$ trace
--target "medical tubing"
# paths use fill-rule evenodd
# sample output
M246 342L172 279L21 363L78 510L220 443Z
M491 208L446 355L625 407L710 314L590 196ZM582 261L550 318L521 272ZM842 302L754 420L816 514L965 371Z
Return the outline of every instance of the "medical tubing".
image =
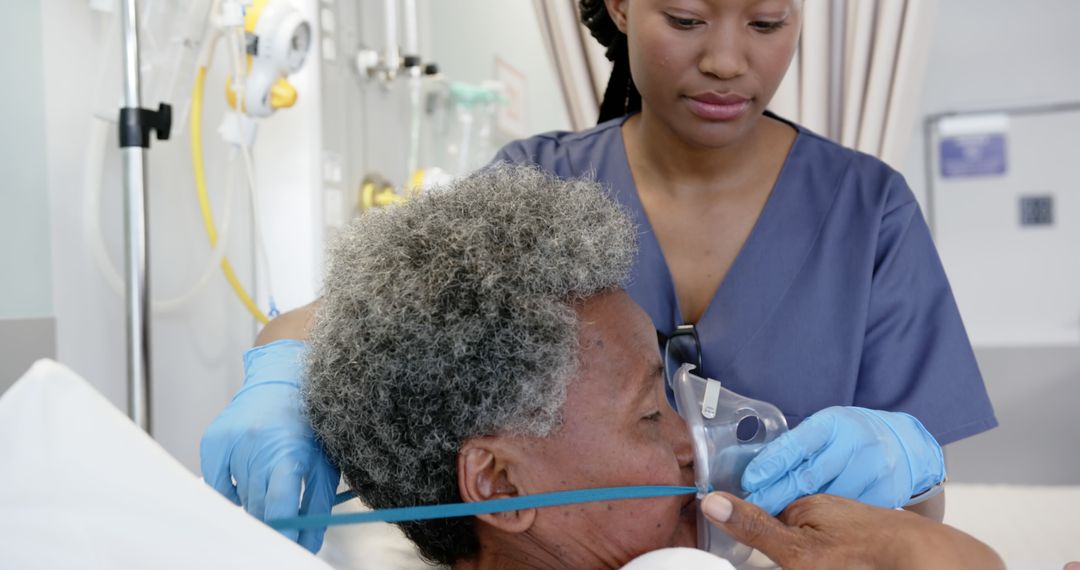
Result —
M242 113L245 111L246 99L246 85L241 79L245 71L245 62L244 58L241 54L242 47L238 47L237 42L242 46L244 41L244 32L242 28L236 28L229 31L226 37L229 52L230 66L232 73L230 77L231 87L235 93L236 111ZM239 32L239 38L236 36Z
M105 145L111 123L93 114L91 121L90 145L87 152L84 170L84 182L86 189L83 217L84 238L103 277L111 289L118 295L124 295L124 286L119 272L108 255L100 222L102 165L104 161ZM165 300L152 300L151 307L155 313L167 313L179 310L199 294L209 282L212 274L223 258L230 233L231 213L234 190L230 175L226 188L223 214L222 236L217 245L211 249L210 255L195 283L183 293Z
M249 192L253 229L256 245L256 254L264 269L266 276L266 285L270 307L270 317L276 316L277 312L272 288L273 278L265 240L265 236L259 216L253 159L249 147L241 142L240 148L242 160L244 164Z
M419 185L414 185L412 181L419 171L421 139L422 133L423 107L422 98L423 80L420 75L420 65L409 68L407 87L409 92L410 112L409 137L405 178L407 185L404 189L405 193L419 189Z
M450 518L505 512L509 511L605 501L679 496L698 493L697 487L677 486L628 486L551 492L517 497L476 502L394 508L338 515L308 515L266 521L268 525L277 530L294 529L323 528L331 526L377 522L403 522Z
M462 129L461 141L459 149L458 166L458 174L462 175L468 172L468 165L474 117L472 108L458 110L458 116Z
M265 237L260 220L258 205L256 177L253 158L249 147L243 133L239 133L239 145L248 185L256 253L258 260L263 266L266 276L267 289L270 305L271 316L275 316L276 310L272 286L273 280L266 245ZM243 29L236 28L229 44L230 58L232 62L232 73L233 89L236 96L237 106L236 111L241 117L246 116L246 85L238 79L245 74L245 60L242 54L244 47L245 37Z
M201 126L202 118L202 100L207 69L205 62L200 62L193 91L190 118L190 136L193 168L198 198L205 229L211 246L216 246L218 239L207 192L203 159ZM262 324L268 323L269 319L257 306L239 281L227 257L223 257L220 265L226 279L241 302L254 317Z
M273 281L271 268L268 255L263 227L260 221L254 163L250 148L242 141L239 147L248 185L253 229L255 240L256 254L263 267L266 277L266 285L270 306L270 316L276 316L276 310L272 285Z
M106 283L117 295L124 296L124 286L119 272L108 255L100 222L102 179L108 133L115 123L110 117L91 113L89 147L85 155L84 172L85 197L83 211L83 227L84 239ZM224 253L228 240L233 187L230 183L226 189L225 203L223 214L222 238L217 247L213 248L198 280L183 293L172 298L163 300L152 300L151 309L156 313L169 313L180 309L200 293L205 287ZM105 62L111 57L107 54L102 57L97 73L98 79L93 101L99 101L105 73ZM109 18L109 31L105 37L111 37L116 26L116 14ZM144 21L148 18L146 10L143 14ZM115 50L107 48L110 53Z

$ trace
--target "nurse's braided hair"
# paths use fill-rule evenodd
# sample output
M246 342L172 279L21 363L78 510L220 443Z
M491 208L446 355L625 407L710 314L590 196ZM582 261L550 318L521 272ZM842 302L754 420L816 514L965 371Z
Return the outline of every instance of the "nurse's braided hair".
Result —
M641 96L633 82L630 69L627 36L619 30L607 10L603 0L579 0L580 17L582 22L600 44L606 47L606 57L613 62L613 68L600 107L598 123L641 111Z

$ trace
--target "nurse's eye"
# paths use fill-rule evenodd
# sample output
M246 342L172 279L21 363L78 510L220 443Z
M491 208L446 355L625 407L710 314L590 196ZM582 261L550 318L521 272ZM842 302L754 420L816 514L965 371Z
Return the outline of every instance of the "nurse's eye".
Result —
M701 20L697 19L680 17L665 13L665 16L669 24L676 29L685 30L691 29L705 23Z
M660 411L658 411L643 417L642 420L650 422L659 422L662 415Z
M787 19L782 20L772 21L759 20L750 22L750 27L759 32L764 33L771 33L779 30L787 25Z

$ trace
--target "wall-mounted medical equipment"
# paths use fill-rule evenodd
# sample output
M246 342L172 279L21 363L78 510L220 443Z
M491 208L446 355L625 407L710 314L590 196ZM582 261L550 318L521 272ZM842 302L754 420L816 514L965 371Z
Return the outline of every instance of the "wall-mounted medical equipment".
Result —
M690 364L683 364L672 379L678 412L686 422L691 435L694 457L695 483L700 497L713 490L729 492L741 498L747 497L741 486L742 475L750 461L769 443L787 431L787 424L783 413L773 405L745 397L724 388L718 380L698 377L690 372L696 367ZM708 522L699 509L698 520L698 547L722 557L737 565L747 560L753 551L750 547L741 544Z
M206 75L219 40L228 43L232 70L226 89L226 97L233 111L226 115L219 131L241 154L250 192L257 254L267 276L268 289L272 283L270 265L263 230L259 222L254 167L251 151L256 129L255 118L266 118L277 110L292 106L299 95L285 77L300 70L311 44L311 27L285 0L255 0L249 3L238 0L216 0L210 11L209 24L198 61L190 114L191 155L198 199L206 233L212 247L218 244L217 229L210 206L205 173L202 140L202 112ZM220 266L228 282L242 303L259 322L264 324L277 313L272 289L269 294L269 313L264 313L241 283L227 258L222 257Z
M450 181L456 176L468 173L484 166L496 152L495 124L500 106L505 102L502 85L495 81L487 81L476 84L466 82L437 79L425 86L424 109L410 119L412 125L426 124L427 140L422 143L417 133L409 143L408 176L400 187L382 175L369 173L361 183L357 200L357 213L402 202L419 192L433 188ZM425 165L419 168L421 154Z
M246 63L242 79L232 77L227 84L227 96L230 106L236 110L239 97L236 87L242 85L243 100L239 102L241 112L253 117L267 117L279 109L290 107L297 101L297 90L287 81L287 76L300 70L310 49L312 33L310 25L296 9L284 2L270 2L266 0L255 0L243 12L243 26ZM222 24L239 24L235 21Z
M224 98L230 100L235 110L227 114L219 131L232 146L231 154L241 157L254 201L254 169L250 148L255 135L256 118L264 118L296 101L297 91L284 79L302 66L310 43L311 27L286 0L202 0L163 2L123 0L108 26L124 39L121 59L113 44L103 49L98 81L91 96L94 107L86 153L84 178L86 186L83 230L89 250L109 287L125 297L129 412L138 425L150 432L150 324L151 314L174 311L187 305L208 283L219 265L231 286L254 316L265 323L267 318L241 284L225 254L233 203L232 175L225 177L221 228L215 224L211 211L202 154L203 84L215 46L223 39L229 44L232 72ZM169 299L152 298L149 285L149 196L145 189L148 176L144 151L155 131L160 139L182 133L185 119L191 119L192 156L199 204L212 249L200 277L183 292ZM118 270L109 256L101 218L107 165L113 157L106 151L111 129L118 134L124 187L124 272ZM110 70L121 67L123 78L123 103L118 117L112 113L117 96ZM258 215L253 215L257 253L268 277L269 268ZM145 95L153 101L167 101L154 109L143 109L139 102ZM197 85L189 105L187 98L189 80Z
M438 147L432 150L432 160L446 171L459 175L470 172L485 165L495 153L495 126L499 109L506 101L502 84L496 81L486 81L474 84L460 81L452 81L444 84L431 95L432 121L432 143Z
M399 192L403 196L421 186L415 180L424 176L420 166L421 138L423 119L423 105L424 77L438 76L438 67L435 63L423 61L420 55L419 40L419 24L416 0L383 0L383 48L360 47L354 58L355 70L362 83L375 82L386 91L398 77L406 78L409 106L407 147L405 171ZM399 40L399 28L403 33L403 39Z
M251 152L259 121L295 103L299 95L287 78L302 67L310 47L311 26L287 0L215 0L179 4L172 10L159 10L138 25L152 49L143 54L142 74L150 74L149 88L155 95L177 100L177 127L182 130L186 117L191 137L191 158L200 212L212 251L199 278L183 292L167 299L146 297L149 310L157 314L179 310L205 288L218 266L241 302L258 321L265 323L275 312L272 290L269 294L269 315L259 308L238 277L226 255L235 191L233 162L240 162L250 195L257 257L266 274L267 290L271 289L270 267L258 211L254 161ZM206 175L202 132L206 75L220 41L227 45L231 72L226 82L224 98L231 109L222 118L217 132L231 147L226 176L220 226L212 213ZM105 159L105 118L98 113L93 121L86 165L87 202L83 217L86 241L105 280L119 294L125 285L108 255L100 221L102 165ZM189 102L184 100L185 89L180 86L190 74L194 83ZM152 118L146 111L140 116Z

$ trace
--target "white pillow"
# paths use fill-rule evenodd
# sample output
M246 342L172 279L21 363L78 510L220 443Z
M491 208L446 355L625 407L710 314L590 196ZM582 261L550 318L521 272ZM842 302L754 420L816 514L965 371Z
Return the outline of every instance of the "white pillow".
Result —
M94 569L137 569L246 568L303 570L331 568L299 546L247 515L188 471L74 372L52 361L41 360L0 398L0 549L0 568L37 569L73 568Z
M660 549L641 555L622 567L622 570L735 570L731 563L724 559L704 551L691 548L679 547Z

